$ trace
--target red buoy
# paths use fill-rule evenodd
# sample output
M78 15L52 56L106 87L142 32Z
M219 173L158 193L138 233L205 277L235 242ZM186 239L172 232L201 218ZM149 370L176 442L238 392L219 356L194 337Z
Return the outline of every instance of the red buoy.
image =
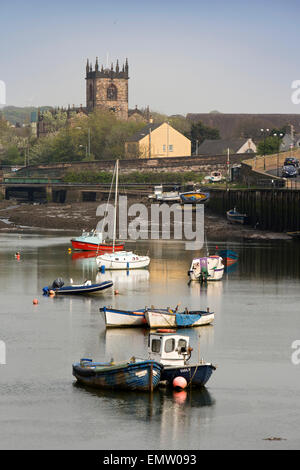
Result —
M174 388L178 388L182 389L186 388L187 384L187 382L185 378L180 376L179 377L175 377L173 381L173 386Z

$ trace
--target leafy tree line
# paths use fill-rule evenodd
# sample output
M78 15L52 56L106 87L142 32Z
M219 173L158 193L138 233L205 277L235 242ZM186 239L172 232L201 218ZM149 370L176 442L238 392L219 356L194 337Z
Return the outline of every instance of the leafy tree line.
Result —
M203 181L203 176L199 173L191 171L187 172L143 172L135 171L128 174L120 174L119 179L120 184L125 183L165 183L176 183L183 184L189 182L197 183ZM71 183L91 183L95 184L100 183L110 183L112 179L112 173L103 171L98 172L90 171L84 171L80 172L68 172L64 177L64 181Z

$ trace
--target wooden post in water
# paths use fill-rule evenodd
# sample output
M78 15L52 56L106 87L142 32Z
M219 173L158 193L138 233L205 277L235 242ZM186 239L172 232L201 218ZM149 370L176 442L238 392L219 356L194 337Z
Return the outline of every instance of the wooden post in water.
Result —
M149 379L149 389L150 393L153 393L153 364L152 362L150 366Z

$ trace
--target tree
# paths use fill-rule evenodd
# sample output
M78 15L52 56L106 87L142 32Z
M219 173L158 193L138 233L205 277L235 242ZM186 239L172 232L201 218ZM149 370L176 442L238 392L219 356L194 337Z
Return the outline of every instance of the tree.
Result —
M257 153L260 155L264 155L277 153L279 148L281 139L279 141L278 137L274 136L269 136L265 138L265 141L263 140L258 143L257 148Z
M220 139L220 135L218 129L207 126L206 126L201 122L203 121L199 121L197 122L192 124L190 133L190 137L192 141L192 151L193 153L196 149L197 145L197 140L199 145L206 139L212 140L216 140Z

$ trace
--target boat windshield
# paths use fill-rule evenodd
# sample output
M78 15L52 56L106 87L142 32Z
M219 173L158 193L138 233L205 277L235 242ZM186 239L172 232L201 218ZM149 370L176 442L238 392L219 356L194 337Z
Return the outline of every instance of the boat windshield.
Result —
M175 339L173 338L169 338L165 343L165 351L166 353L170 353L170 352L174 351L175 347Z
M160 352L161 344L161 340L157 339L153 339L152 342L152 346L151 348L152 352L158 353Z

